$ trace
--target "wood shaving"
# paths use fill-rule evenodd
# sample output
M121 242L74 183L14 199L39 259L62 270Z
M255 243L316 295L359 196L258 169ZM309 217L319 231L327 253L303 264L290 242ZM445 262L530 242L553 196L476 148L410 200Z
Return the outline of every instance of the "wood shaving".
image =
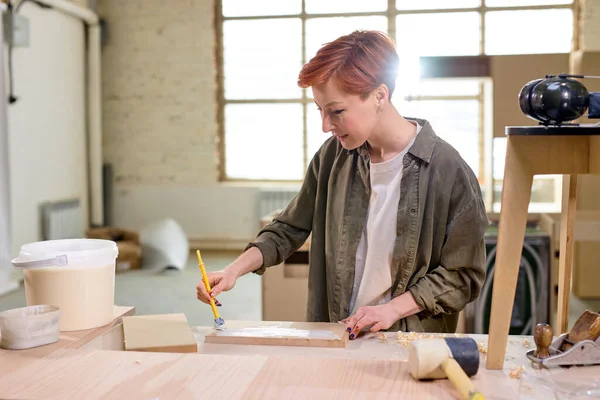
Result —
M529 340L528 339L524 339L522 343L525 348L530 348L531 346L531 344Z
M524 366L520 366L520 367L511 368L511 369L509 373L509 377L513 379L520 379L521 377L521 375L525 368Z
M400 344L407 348L408 348L413 340L428 339L440 338L453 337L464 337L465 335L461 333L455 334L431 334L412 332L406 332L398 331L396 341Z
M385 342L387 341L387 337L384 332L379 332L378 334L378 338L380 342Z
M478 341L477 344L478 349L480 353L485 354L487 354L488 350L488 346L486 342L484 341Z
M447 337L465 337L466 335L461 333L451 334L428 334L412 332L405 333L407 332L398 331L396 341L401 345L408 348L413 340L422 339L444 338ZM483 354L487 354L488 350L488 346L486 341L478 341L477 345L479 352Z
M416 333L412 332L406 333L399 331L397 334L397 342L407 348L409 347L410 343L414 340L418 338Z

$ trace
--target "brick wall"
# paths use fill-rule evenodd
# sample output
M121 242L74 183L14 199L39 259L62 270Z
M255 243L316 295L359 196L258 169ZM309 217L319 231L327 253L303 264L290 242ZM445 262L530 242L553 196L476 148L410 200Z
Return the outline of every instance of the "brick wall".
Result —
M103 140L104 160L113 164L117 184L198 184L216 182L216 120L213 13L213 0L180 0L169 2L154 0L99 0L97 13L108 22L108 40L102 54L103 128Z
M250 185L225 185L217 182L216 70L214 56L213 0L178 0L169 2L154 0L97 0L97 14L107 21L107 41L102 54L103 125L103 159L113 165L115 176L112 211L112 224L133 229L139 229L161 218L173 218L180 224L190 239L225 247L241 248L254 236L259 225L257 206L257 188Z

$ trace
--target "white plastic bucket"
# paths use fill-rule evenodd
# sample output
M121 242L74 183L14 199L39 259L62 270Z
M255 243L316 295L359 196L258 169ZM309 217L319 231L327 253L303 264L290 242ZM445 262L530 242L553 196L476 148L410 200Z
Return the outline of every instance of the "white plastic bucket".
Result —
M66 239L37 242L22 246L18 257L12 261L14 267L23 269L24 275L27 307L44 304L58 306L61 310L60 331L72 331L96 328L110 323L113 318L115 274L115 267L118 250L116 243L108 240L92 239Z

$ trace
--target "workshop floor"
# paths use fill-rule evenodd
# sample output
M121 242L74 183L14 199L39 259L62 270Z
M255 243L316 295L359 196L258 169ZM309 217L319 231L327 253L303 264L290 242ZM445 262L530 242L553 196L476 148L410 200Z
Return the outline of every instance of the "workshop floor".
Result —
M183 270L170 270L159 272L139 270L117 274L115 292L115 304L127 306L136 306L136 314L184 313L192 326L205 325L212 325L214 319L210 307L196 300L196 285L202 280L195 257L190 257L187 267ZM225 319L248 320L260 321L262 317L261 292L261 278L254 274L248 274L238 280L233 290L221 294L218 299L223 305L219 310ZM208 271L222 269L238 256L240 252L216 252L202 251L202 257ZM587 302L572 296L569 327L573 325L575 321L585 310L600 311L600 299ZM0 311L26 305L24 287L0 298Z

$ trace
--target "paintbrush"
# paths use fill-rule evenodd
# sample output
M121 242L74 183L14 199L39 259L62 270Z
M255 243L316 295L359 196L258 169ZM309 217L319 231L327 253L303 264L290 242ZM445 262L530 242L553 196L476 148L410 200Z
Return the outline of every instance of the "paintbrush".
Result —
M219 315L216 306L214 298L210 295L211 289L206 272L205 267L200 254L200 250L197 250L197 254L199 266L202 274L202 279L205 285L208 295L209 293L210 304L213 311L215 324L214 327L217 330L224 330L224 321Z

